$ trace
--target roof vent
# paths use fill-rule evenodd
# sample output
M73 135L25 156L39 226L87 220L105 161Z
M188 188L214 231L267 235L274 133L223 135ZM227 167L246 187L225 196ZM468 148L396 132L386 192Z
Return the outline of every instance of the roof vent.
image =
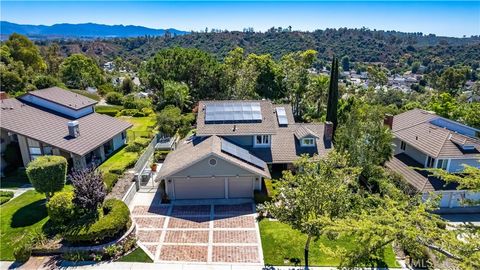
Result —
M70 137L77 138L79 135L80 137L79 126L79 122L77 121L70 121L67 123L69 134Z

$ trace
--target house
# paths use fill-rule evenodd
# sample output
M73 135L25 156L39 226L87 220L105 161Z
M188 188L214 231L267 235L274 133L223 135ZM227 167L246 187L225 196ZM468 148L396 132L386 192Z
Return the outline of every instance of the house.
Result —
M441 195L440 208L446 212L450 209L461 208L465 206L462 202L466 199L480 199L480 194L466 190L457 190L457 185L453 184L446 185L444 181L432 176L426 171L416 168L439 168L453 173L462 172L464 164L480 168L480 130L462 124L439 116L432 112L414 109L395 116L388 115L385 119L385 123L390 126L394 136L395 151L393 159L385 163L387 167L403 175L404 179L415 189L427 196L431 192Z
M259 101L199 101L199 109L197 117L197 130L195 136L179 143L176 150L168 155L157 177L157 181L163 181L165 185L165 191L170 199L215 199L252 198L255 190L262 190L262 178L271 178L270 169L275 168L280 169L291 168L292 163L303 154L316 158L326 155L332 148L331 140L333 128L333 124L296 123L290 105L275 105L270 101L263 100Z
M37 157L43 155L63 155L75 169L81 169L92 163L98 164L106 159L106 157L125 144L127 139L126 130L132 126L131 124L109 116L95 113L94 105L98 102L84 96L56 87L32 91L17 98L10 98L2 99L0 105L0 132L2 143L7 144L13 143L18 144L22 158L24 166Z

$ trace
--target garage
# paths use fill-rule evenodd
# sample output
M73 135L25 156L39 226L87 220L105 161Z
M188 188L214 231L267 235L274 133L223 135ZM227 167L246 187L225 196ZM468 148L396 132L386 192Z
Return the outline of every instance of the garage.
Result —
M206 178L196 177L191 177L189 178L177 178L173 179L174 187L175 199L218 199L225 198L225 177L210 177Z
M249 198L253 197L253 177L230 177L228 180L228 186L229 198Z

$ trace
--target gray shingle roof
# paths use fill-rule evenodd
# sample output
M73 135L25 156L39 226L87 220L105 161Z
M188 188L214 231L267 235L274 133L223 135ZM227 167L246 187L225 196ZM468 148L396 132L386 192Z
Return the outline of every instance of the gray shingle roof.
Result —
M76 138L69 137L67 124L71 119L26 104L16 99L6 99L1 101L0 118L0 128L40 141L68 152L83 156L111 139L116 135L132 126L131 124L109 116L95 113L92 113L75 120L79 121L80 136Z
M78 110L86 107L91 106L98 102L89 98L61 88L57 87L51 87L45 89L37 90L28 92L26 95L32 95L44 99L71 109Z
M198 138L192 141L185 140L180 142L177 148L172 152L168 154L157 177L159 179L167 177L192 165L213 154L247 170L262 176L269 178L270 174L267 166L260 168L252 165L240 159L225 153L221 150L221 141L222 139L217 136L210 136L210 137L203 139Z
M480 140L478 139L469 137L435 125L429 122L440 117L432 113L418 109L414 109L395 116L394 117L392 131L395 136L406 143L411 145L424 153L436 158L480 158ZM476 152L466 152L461 149L462 144L474 145Z

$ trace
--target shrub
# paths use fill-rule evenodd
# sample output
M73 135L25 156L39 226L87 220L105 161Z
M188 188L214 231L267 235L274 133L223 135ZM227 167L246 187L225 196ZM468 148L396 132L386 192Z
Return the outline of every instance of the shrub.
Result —
M18 244L18 246L14 248L13 254L17 262L23 263L28 261L31 255L32 250L32 246L30 241L22 241L22 242Z
M86 213L95 213L97 209L103 202L105 198L106 194L106 189L105 185L101 171L97 170L93 167L73 172L70 176L74 189L75 194L74 196L73 203L80 209L85 210Z
M154 114L154 112L152 108L144 108L140 110L142 111L141 112L145 114L145 116L148 116Z
M145 108L149 108L151 105L151 104L150 100L141 98L137 98L132 95L129 95L124 98L123 105L125 109L134 109L141 110Z
M92 256L91 256L90 252L86 251L74 251L72 252L67 252L62 254L62 257L64 260L77 262L80 261L85 261L92 260Z
M14 196L14 192L12 191L6 191L0 190L0 197L7 197L12 198Z
M73 203L74 193L69 191L65 191L57 193L53 196L47 204L47 209L49 217L51 221L58 225L70 223L73 219L74 216L75 206Z
M125 148L125 151L128 152L140 152L142 150L142 146L135 143L130 143L132 144L128 144Z
M156 152L155 150L154 158L155 162L159 162L165 160L166 156L171 152L168 150L157 150Z
M29 179L36 191L41 193L45 193L47 200L56 192L62 190L64 186L66 178L67 168L67 161L64 157L60 156L40 156L34 160L29 163L26 170L26 173Z
M117 114L122 108L123 107L114 105L110 106L99 105L95 107L95 112L102 114L108 115L113 117L117 115Z
M129 207L125 203L117 199L109 199L104 202L102 209L104 216L92 224L84 225L86 224L79 224L68 230L64 234L64 238L71 243L84 243L95 244L107 241L118 235L128 229L131 224Z
M0 197L0 205L1 205L9 201L10 201L11 197Z
M103 174L103 180L107 188L107 192L111 192L112 189L114 185L115 185L119 178L119 176L120 175L108 172Z
M105 98L107 103L109 104L116 105L122 105L123 103L123 96L121 93L115 92L108 92Z
M121 116L126 116L139 117L143 117L147 115L144 112L140 111L137 109L123 109L116 115Z

